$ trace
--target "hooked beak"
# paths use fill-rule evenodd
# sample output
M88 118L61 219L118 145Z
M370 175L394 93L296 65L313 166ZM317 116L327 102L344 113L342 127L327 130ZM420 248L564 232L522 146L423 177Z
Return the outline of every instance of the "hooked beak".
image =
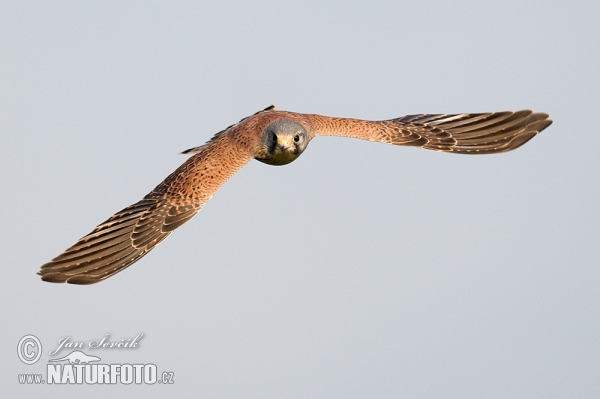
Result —
M283 144L279 144L279 148L284 152L290 151L289 150L293 147L286 143L281 143Z

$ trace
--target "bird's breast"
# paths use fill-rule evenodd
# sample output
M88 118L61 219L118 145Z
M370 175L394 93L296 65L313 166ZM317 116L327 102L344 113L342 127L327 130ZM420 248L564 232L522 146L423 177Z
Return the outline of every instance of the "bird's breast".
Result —
M289 164L295 160L299 157L300 153L296 153L292 151L287 151L283 152L278 152L271 154L267 154L263 156L261 155L254 158L259 161L271 165L279 166Z

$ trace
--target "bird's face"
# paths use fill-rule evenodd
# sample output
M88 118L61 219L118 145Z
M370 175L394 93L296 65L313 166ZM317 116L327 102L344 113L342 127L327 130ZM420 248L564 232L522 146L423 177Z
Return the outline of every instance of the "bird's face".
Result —
M288 120L280 119L269 124L263 131L261 136L259 153L255 159L271 165L284 165L290 163L300 156L307 146L309 141L308 134L306 130L303 126L296 122Z

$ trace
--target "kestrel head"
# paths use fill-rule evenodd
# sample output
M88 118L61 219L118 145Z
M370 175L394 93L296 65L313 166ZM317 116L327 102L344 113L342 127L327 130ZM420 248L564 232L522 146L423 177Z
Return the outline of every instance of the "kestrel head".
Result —
M300 156L307 146L309 141L308 134L305 128L297 122L285 119L279 119L269 124L263 131L260 140L260 154L255 158L260 161L272 165L284 165L290 163Z

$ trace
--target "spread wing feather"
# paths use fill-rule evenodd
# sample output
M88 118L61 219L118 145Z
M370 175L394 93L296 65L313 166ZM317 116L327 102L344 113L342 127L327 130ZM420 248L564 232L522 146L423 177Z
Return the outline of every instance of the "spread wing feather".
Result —
M187 161L140 201L118 212L102 223L59 256L42 266L39 273L43 281L79 284L92 284L103 280L119 272L138 260L159 244L177 228L193 217L221 186L236 172L252 158L237 146L235 141L225 137L216 139Z
M397 145L417 146L425 149L449 152L473 154L495 153L509 151L521 146L552 123L547 114L523 110L524 111L468 114L431 114L409 115L399 118L382 121L369 121L340 118L333 118L316 115L307 115L313 127L313 134L318 135L351 137Z

